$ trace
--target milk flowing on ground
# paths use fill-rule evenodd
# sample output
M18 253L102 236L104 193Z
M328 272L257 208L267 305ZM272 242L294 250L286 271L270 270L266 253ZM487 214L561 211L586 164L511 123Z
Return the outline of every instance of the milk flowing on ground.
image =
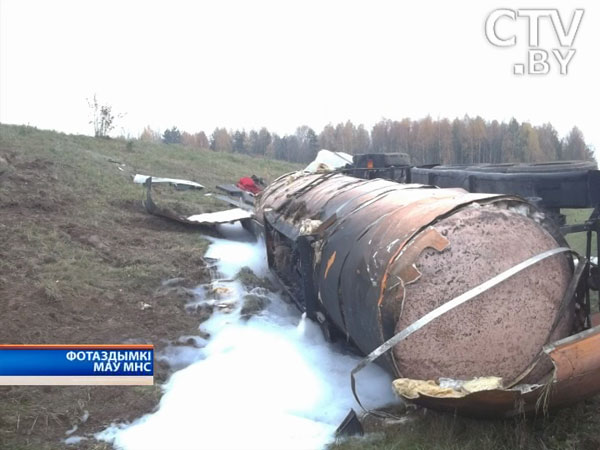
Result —
M198 297L192 302L216 302L213 316L200 325L200 329L210 334L210 338L193 337L197 346L171 346L156 358L163 358L173 367L184 367L172 375L163 388L163 395L157 410L128 424L115 424L95 435L96 439L111 442L116 448L125 450L150 449L320 449L333 441L335 431L350 409L359 409L351 392L349 374L361 358L325 341L319 326L305 318L278 294L261 288L254 288L250 292L270 299L266 309L247 320L240 315L243 296L249 292L235 276L246 265L260 278L268 273L264 243L253 241L248 233L238 226L222 226L221 231L228 239L213 239L205 257L218 259L219 279L198 288ZM391 387L391 378L379 367L371 365L357 375L357 385L363 404L372 408L396 402ZM207 292L219 292L219 299L208 298Z

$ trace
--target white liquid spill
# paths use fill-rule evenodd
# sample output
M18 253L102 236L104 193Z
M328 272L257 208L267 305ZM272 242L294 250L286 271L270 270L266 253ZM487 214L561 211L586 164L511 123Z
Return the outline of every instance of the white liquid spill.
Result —
M87 437L79 436L72 436L64 440L64 443L67 445L77 445L81 443L86 440L87 440Z
M358 357L342 353L340 349L326 342L318 326L300 315L297 310L273 293L261 290L271 301L266 310L247 321L240 319L241 300L246 291L239 281L220 281L212 285L221 288L216 304L235 304L232 309L215 309L213 316L201 325L201 329L211 334L204 347L185 350L181 347L163 355L173 365L192 364L173 374L165 386L158 410L129 424L116 424L97 434L95 438L111 442L120 449L321 449L334 438L334 432L351 408L359 409L351 394L349 372L360 361ZM258 276L267 274L267 264L262 243L245 242L214 239L206 256L219 259L218 268L226 278L233 278L242 266L250 266ZM391 389L391 379L381 368L371 365L358 375L358 391L366 407L377 407L396 401ZM235 227L226 231L237 239L247 236Z

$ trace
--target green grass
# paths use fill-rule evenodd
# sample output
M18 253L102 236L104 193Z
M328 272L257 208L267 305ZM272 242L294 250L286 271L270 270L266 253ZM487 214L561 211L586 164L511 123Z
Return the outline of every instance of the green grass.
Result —
M235 183L240 177L255 174L268 180L300 167L279 161L186 148L182 146L70 135L23 126L0 125L0 343L100 343L147 342L161 348L182 335L196 333L201 318L185 312L186 289L209 280L208 268L203 258L208 242L202 235L215 233L209 230L186 226L146 213L141 204L145 188L132 182L133 174L190 179L203 184L207 191L175 191L171 189L157 189L154 197L159 205L181 206L186 212L197 213L229 207L203 195L221 183ZM148 412L156 406L160 393L157 385L136 388L112 387L0 387L0 448L31 449L56 449L71 448L62 443L67 429L79 424L78 434L89 435L106 427L113 421L130 421ZM168 290L161 287L162 280L180 278L183 286ZM98 450L110 447L90 439L79 447ZM155 379L160 383L169 375L168 368L157 365ZM89 421L80 423L82 408L90 412ZM140 309L143 304L151 304L151 309Z
M15 160L5 170L0 182L0 202L5 215L16 209L13 223L0 224L0 238L5 245L5 257L0 259L0 275L21 270L44 255L44 261L36 267L33 282L45 289L53 281L79 280L87 287L106 288L110 278L123 287L145 285L169 268L158 251L139 253L144 231L134 228L139 225L147 229L147 218L140 216L144 188L132 183L132 175L139 173L150 175L196 180L206 187L205 191L172 192L167 189L158 189L155 199L160 206L163 199L168 207L170 201L187 206L190 214L230 207L214 199L204 196L204 192L215 191L215 184L235 182L242 176L255 174L268 180L299 167L288 163L242 155L217 153L209 150L194 150L177 145L128 141L116 139L100 139L39 130L32 127L0 125L0 157ZM160 245L173 252L198 247L200 256L206 244L199 242L199 232L166 225ZM106 258L117 259L113 264L106 264ZM152 224L165 223L158 218Z
M361 438L342 439L330 446L330 449L341 450L474 450L512 450L516 449L537 450L597 450L600 446L600 426L599 401L593 399L543 417L525 419L521 417L503 420L480 420L429 411L421 409L408 414L407 422L400 425L375 427L373 433Z
M300 167L290 163L238 154L213 152L209 150L192 149L178 145L171 145L133 141L133 145L128 145L130 141L119 139L103 139L46 131L26 126L9 126L0 124L0 148L5 148L50 160L61 167L60 171L61 181L71 190L79 188L97 189L102 195L86 195L86 206L98 206L109 203L112 198L136 200L140 198L140 187L132 184L129 175L139 173L150 175L196 180L212 191L216 184L236 181L239 177L254 174L264 177L268 180ZM119 171L116 164L108 160L118 161L125 164L123 173Z
M567 218L567 224L571 225L574 224L582 224L588 219L593 209L566 209L561 211ZM576 250L580 254L585 256L586 252L586 245L587 237L585 232L580 232L567 235L566 238L570 247ZM597 249L596 236L594 232L592 236L591 256L597 256Z

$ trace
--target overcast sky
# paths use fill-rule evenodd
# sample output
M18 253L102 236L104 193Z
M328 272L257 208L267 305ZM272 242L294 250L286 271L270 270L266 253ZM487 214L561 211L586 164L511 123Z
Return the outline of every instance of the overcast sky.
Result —
M319 131L325 124L349 120L369 127L382 118L402 118L482 116L485 120L516 118L536 125L551 121L563 136L575 125L582 130L587 141L600 149L600 129L597 109L600 104L600 9L597 0L559 1L520 0L467 1L252 1L120 1L0 0L0 121L85 134L92 133L86 99L96 93L100 101L112 105L114 111L127 113L116 130L138 136L146 124L160 130L175 125L183 130L211 132L216 126L251 129L264 126L283 135L305 123ZM575 7L586 10L573 45L576 51L566 75L560 75L551 49L560 48L549 18L540 19L540 47L549 51L551 72L547 75L514 75L512 65L526 61L528 50L527 20L502 17L495 28L502 39L516 35L515 47L497 48L487 41L483 25L490 12L498 8L557 8L567 29Z

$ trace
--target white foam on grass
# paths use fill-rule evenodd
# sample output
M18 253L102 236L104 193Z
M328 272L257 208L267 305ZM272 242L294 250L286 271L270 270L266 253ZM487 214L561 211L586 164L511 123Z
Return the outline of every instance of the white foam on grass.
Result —
M186 346L182 345L180 346L169 346L160 354L156 356L156 361L164 361L169 364L173 368L183 368L201 359L204 357L204 353L203 349L192 346Z
M204 348L196 349L198 360L173 374L165 386L158 410L129 424L116 424L96 435L97 439L111 442L119 449L316 449L322 448L334 438L334 432L351 408L358 408L350 389L349 372L360 359L325 341L319 327L312 322L301 317L297 310L286 303L276 294L268 292L271 302L266 310L247 321L240 319L241 299L246 291L238 281L221 281L219 285L229 288L228 296L219 301L237 300L235 308L227 312L217 312L200 327L212 335ZM233 277L242 266L249 266L259 275L266 274L266 257L261 243L238 242L215 239L209 249L207 256L219 259L218 268L228 278ZM370 407L382 406L395 400L391 388L391 378L380 368L370 365L358 375L358 389L364 404ZM182 359L189 363L187 353ZM172 356L178 360L184 355Z
M72 436L65 439L64 442L67 445L77 445L88 439L87 437L81 436Z
M219 260L218 267L221 274L226 278L230 279L234 277L242 267L247 266L251 268L259 276L265 276L268 270L267 261L265 256L262 242L256 242L249 239L249 234L239 226L231 225L223 225L219 229L228 239L223 239L211 238L212 244L204 255L209 258L214 258Z

